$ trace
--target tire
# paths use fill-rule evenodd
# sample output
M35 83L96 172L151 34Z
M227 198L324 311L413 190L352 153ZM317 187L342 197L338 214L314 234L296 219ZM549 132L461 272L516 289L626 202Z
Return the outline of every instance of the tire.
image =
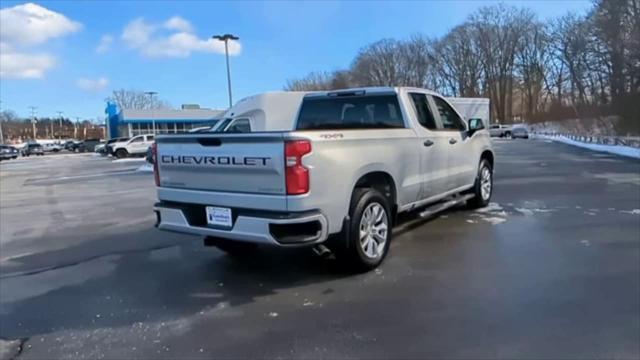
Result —
M258 247L258 245L254 243L244 242L239 241L222 239L211 237L204 237L204 246L211 246L215 247L231 256L236 257L244 257L250 255L256 251Z
M505 136L507 139L512 139L512 135L511 132L507 132L506 131Z
M488 160L482 159L479 164L477 176L473 187L469 193L475 194L473 198L467 201L467 207L470 209L475 209L487 206L490 202L493 190L493 170ZM488 170L488 188L486 182L487 172ZM483 190L483 183L485 184L485 188Z
M124 149L120 148L122 149L117 149L115 153L116 158L120 159L128 156L128 153L126 149Z
M336 257L349 271L358 272L369 271L379 266L383 261L388 253L392 237L393 217L388 199L374 188L357 188L352 195L350 211L350 221L344 223L343 236L332 240L333 244L329 244ZM346 239L344 232L347 232Z

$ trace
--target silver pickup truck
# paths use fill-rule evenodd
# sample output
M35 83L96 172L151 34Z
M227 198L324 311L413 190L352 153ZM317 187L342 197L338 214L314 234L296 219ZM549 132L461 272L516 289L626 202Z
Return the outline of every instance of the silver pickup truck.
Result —
M257 244L281 246L309 246L330 251L357 270L369 270L379 265L387 254L397 213L420 209L434 212L465 201L469 207L484 207L491 198L494 158L489 135L480 119L471 119L468 124L442 96L422 88L361 88L327 92L297 93L292 101L279 102L277 97L239 103L225 114L233 121L241 121L243 130L235 133L200 133L157 136L155 149L155 176L159 201L155 206L158 229L204 236L206 245L213 245L232 253L244 252ZM255 123L279 124L257 132L250 127Z

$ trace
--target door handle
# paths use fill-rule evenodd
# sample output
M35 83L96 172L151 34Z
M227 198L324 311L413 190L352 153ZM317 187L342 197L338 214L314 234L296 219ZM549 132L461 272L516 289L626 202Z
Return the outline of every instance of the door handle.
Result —
M458 142L457 141L457 140L453 138L450 138L449 140L449 144L453 144L452 145Z
M425 140L427 141L424 141L423 145L427 147L429 147L435 144L434 143L434 142L430 140Z

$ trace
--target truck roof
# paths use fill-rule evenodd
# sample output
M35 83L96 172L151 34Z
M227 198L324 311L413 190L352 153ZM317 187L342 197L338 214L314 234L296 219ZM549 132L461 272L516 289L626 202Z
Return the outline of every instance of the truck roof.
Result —
M223 115L223 118L233 118L250 117L252 122L252 127L260 130L258 131L286 131L291 129L303 98L310 92L273 91L259 94L247 97L240 100ZM266 119L269 119L268 124Z
M317 91L309 92L306 96L310 97L313 96L326 96L330 94L335 93L363 92L371 94L372 93L398 93L402 91L415 91L424 92L431 95L441 95L434 91L422 88L412 87L358 87L354 88L349 88L332 90L322 91Z

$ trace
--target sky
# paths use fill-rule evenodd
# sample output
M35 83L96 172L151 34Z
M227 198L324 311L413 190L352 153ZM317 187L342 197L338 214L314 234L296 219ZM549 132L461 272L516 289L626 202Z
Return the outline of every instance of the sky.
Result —
M177 107L186 102L223 110L228 104L224 44L210 39L211 35L229 33L239 36L241 40L230 44L231 77L234 101L257 93L282 89L288 79L301 77L312 71L331 71L348 67L360 48L383 38L403 39L417 33L437 38L459 24L480 7L497 3L493 1L412 1L284 2L156 1L59 1L21 2L0 0L0 108L10 109L22 116L30 115L29 106L37 106L36 117L57 116L57 111L62 111L64 117L95 119L104 117L105 99L115 88L158 92L158 97ZM561 16L569 11L583 13L592 7L589 0L541 0L537 1L506 1L509 5L529 7L543 20Z

